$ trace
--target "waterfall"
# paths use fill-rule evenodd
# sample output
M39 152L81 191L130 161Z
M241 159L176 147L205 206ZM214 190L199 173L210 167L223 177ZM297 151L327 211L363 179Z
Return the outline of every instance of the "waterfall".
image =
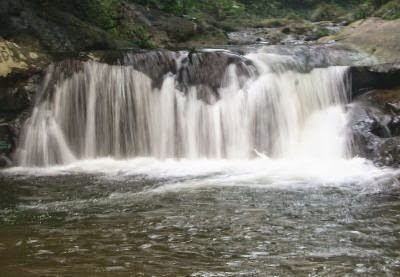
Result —
M42 90L38 93L34 109L22 132L17 155L21 166L46 166L69 163L76 160L109 157L119 159L148 156L159 158L177 158L249 159L262 155L274 158L345 158L350 154L349 143L346 134L346 116L343 106L347 101L347 68L342 66L307 69L306 65L291 56L267 53L258 51L241 56L224 51L192 53L182 52L159 52L128 54L117 64L89 61L69 61L53 65L48 68Z

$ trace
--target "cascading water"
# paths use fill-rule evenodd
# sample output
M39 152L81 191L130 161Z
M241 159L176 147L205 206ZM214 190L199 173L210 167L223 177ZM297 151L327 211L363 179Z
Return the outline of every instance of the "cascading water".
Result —
M104 157L125 158L148 156L159 158L179 158L248 159L261 155L276 158L319 158L327 159L347 157L350 153L349 144L346 134L346 117L343 107L347 100L347 68L340 66L306 69L305 64L290 56L266 53L258 50L243 57L224 52L187 53L159 52L127 55L119 66L96 62L70 62L50 66L42 90L39 95L31 117L26 124L18 153L19 164L23 166L45 166L69 163L76 160Z

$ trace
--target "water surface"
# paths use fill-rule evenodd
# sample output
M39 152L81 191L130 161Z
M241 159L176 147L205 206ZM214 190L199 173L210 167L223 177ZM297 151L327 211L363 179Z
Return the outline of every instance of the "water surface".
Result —
M34 168L14 168L1 172L0 182L0 271L9 275L52 276L191 276L341 276L345 275L374 276L380 275L395 276L400 274L400 207L398 173L391 169L378 169L363 159L320 161L271 160L262 158L250 161L226 160L169 160L161 161L149 158L138 158L133 160L117 161L110 159L83 161L69 165L42 169Z

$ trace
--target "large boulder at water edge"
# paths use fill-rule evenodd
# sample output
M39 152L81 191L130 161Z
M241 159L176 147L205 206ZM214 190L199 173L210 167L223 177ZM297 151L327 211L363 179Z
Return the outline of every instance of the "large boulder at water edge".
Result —
M370 66L352 67L350 71L352 83L352 94L353 102L350 106L350 112L351 118L350 127L352 131L355 147L355 151L357 155L368 158L372 160L379 165L394 166L400 166L400 63L388 63L379 65Z
M359 96L354 99L354 103L350 105L350 112L351 118L350 127L352 131L355 147L355 151L357 155L373 160L377 165L396 166L400 166L400 85L398 88L389 90L382 89L372 90Z
M400 86L400 63L385 63L387 64L382 64L370 66L364 66L352 67L350 71L352 82L352 88L353 96L357 96L373 89L391 89Z
M400 62L400 19L392 20L385 20L378 18L368 18L357 21L342 29L338 34L322 38L318 41L325 42L336 41L354 47L358 50L365 52L376 57L378 61L382 63L393 62Z

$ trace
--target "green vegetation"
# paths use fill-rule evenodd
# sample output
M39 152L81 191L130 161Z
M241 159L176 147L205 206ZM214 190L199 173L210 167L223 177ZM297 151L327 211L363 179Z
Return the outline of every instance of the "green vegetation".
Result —
M270 18L277 17L285 17L288 15L293 14L300 17L307 18L314 14L314 19L325 19L347 14L351 12L355 19L375 14L384 16L389 19L398 18L400 7L398 0L332 0L328 1L316 0L129 0L129 1L179 15L189 14L190 15L197 15L206 14L211 15L219 19L224 19L231 16L255 15L261 17L266 17ZM385 10L377 13L383 6Z
M188 18L207 19L211 18L217 21L228 20L231 18L236 18L242 20L246 18L279 18L296 17L310 19L314 21L341 19L354 20L373 15L381 17L385 19L394 19L400 17L400 0L331 0L327 1L317 0L71 0L67 1L63 0L32 0L46 6L55 6L72 13L78 17L95 25L107 30L114 30L124 24L123 19L120 14L120 7L124 2L140 4L146 7L161 10L165 12L180 16L187 16ZM127 30L127 26L122 26L122 33L130 34L135 33L142 39L147 36L142 28L135 28L131 30Z
M376 16L381 17L384 19L388 19L388 20L400 18L400 0L395 0L397 1L391 1L384 4L380 6L374 14Z
M225 32L235 31L244 27L286 27L297 32L308 32L295 29L296 25L306 26L307 30L312 28L308 21L326 21L349 22L371 16L376 16L386 19L393 19L400 18L400 0L330 0L326 1L318 0L18 0L38 6L41 16L47 21L55 21L67 29L66 36L74 36L80 41L79 33L82 38L87 38L85 48L120 48L129 47L150 48L175 46L193 39L196 43L203 40L214 43L223 43L226 38ZM314 30L313 37L320 37L327 34L327 29ZM44 35L42 41L57 41L57 38L50 40ZM108 43L103 43L105 37Z
M169 12L177 15L190 14L207 13L214 16L218 18L223 18L227 16L234 15L242 14L245 10L245 6L244 4L234 0L170 0L130 0L128 1Z

